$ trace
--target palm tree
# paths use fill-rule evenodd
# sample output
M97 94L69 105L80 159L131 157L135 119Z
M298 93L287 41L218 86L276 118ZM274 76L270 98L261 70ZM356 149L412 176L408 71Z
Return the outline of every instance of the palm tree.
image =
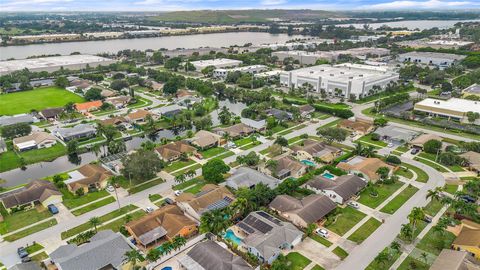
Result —
M94 144L91 149L93 153L94 153L97 158L98 156L101 152L101 149L99 144Z
M135 249L131 249L133 250L128 251L125 253L125 257L126 257L128 262L130 262L132 267L130 268L134 269L138 261L143 259L143 256Z
M230 208L231 208L234 215L238 214L243 217L246 212L248 205L248 201L244 198L239 198L232 203Z
M399 243L396 241L395 241L391 243L390 248L394 250L398 253L400 251L401 247L400 243Z
M187 243L187 241L184 237L178 236L177 235L174 239L174 242L178 244L177 245L180 247L183 246Z
M433 200L440 201L442 192L443 192L443 188L441 187L436 187L436 188L432 190L428 190L426 197L427 199L430 198Z
M368 147L364 147L362 151L361 155L368 158L371 157L373 157L375 154L375 150L374 146L370 145Z
M359 142L357 142L355 146L355 149L351 152L355 155L362 155L364 150L364 149L363 145Z
M185 182L186 178L185 174L180 174L176 176L175 177L175 182L180 183L181 183Z
M401 234L404 238L408 240L412 240L413 234L412 226L411 225L407 223L408 224L403 224L401 228Z
M114 189L115 194L119 210L121 207L118 195L116 186L120 181L120 180L119 176L112 176L109 181L109 185L111 185Z
M133 217L131 216L133 215L127 214L123 217L125 218L125 223L127 223L131 221L132 221Z
M421 257L424 261L426 265L427 264L427 260L428 258L427 253L423 252L421 253Z
M157 261L160 256L160 251L158 249L154 248L153 248L151 249L150 249L146 256L146 259L151 262L153 262Z
M221 209L217 209L203 214L201 218L200 231L203 232L210 232L214 234L219 235L225 231L230 225L230 219L225 217L225 212Z
M381 252L377 255L375 259L378 263L379 264L385 265L387 261L391 260L390 259L390 256L387 251L383 251Z
M97 217L93 217L89 219L89 221L90 225L94 227L96 233L97 231L98 233L97 225L98 227L101 223L100 219Z
M424 219L425 215L424 211L422 208L418 207L414 207L411 212L408 216L408 218L413 227L413 232L415 232L417 221Z

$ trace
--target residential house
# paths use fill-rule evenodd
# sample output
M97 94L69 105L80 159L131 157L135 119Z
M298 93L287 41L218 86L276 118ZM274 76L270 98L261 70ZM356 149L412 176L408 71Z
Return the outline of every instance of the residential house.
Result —
M366 181L359 177L351 174L352 175L344 175L337 177L334 179L330 179L322 176L318 176L313 179L309 180L305 185L305 187L319 194L323 194L330 198L333 201L339 204L343 204L359 193L362 189L366 187L367 183Z
M111 125L117 128L122 129L127 129L131 128L131 126L128 122L126 118L121 116L114 116L114 117L99 121L100 124L106 126Z
M480 260L480 224L474 222L469 220L463 219L459 225L460 231L455 233L457 237L452 244L452 248L458 251L465 251L476 258L478 260Z
M164 84L158 82L153 80L150 80L147 84L149 88L153 90L154 91L162 91L163 89Z
M52 252L50 255L51 260L58 270L77 270L122 269L122 265L127 261L125 254L135 248L121 233L115 233L110 230L102 230L92 237L89 242L78 246L75 244L69 244L61 246Z
M77 126L71 127L58 128L54 130L53 131L52 133L59 138L66 142L75 139L80 139L92 137L96 136L97 132L96 128L93 125L89 124L78 124Z
M468 151L459 155L461 157L466 159L468 163L468 168L473 171L475 171L478 173L480 173L480 153L472 151Z
M9 116L0 116L0 127L2 126L6 126L21 123L26 123L30 124L31 123L38 122L38 119L30 114L17 114L19 115Z
M214 129L215 133L216 133L223 136L224 134L228 134L228 135L231 139L235 139L253 134L255 130L249 126L243 123L239 123L232 126L223 128L218 128Z
M130 96L117 96L115 97L110 97L105 99L105 102L113 105L116 109L120 109L125 107L129 104L132 99Z
M479 261L475 259L467 252L463 251L459 251L448 249L443 249L428 270L480 270L480 265Z
M422 134L409 142L409 145L416 148L421 149L423 149L424 144L429 141L432 140L442 141L442 137L438 136L434 134Z
M92 84L90 81L81 79L75 79L71 81L70 80L70 84L66 89L72 92L76 92L74 91L80 90L84 93L90 89L91 89L93 85Z
M166 205L139 219L130 222L125 225L125 227L130 234L136 241L136 243L142 245L145 249L149 246L156 245L162 242L171 241L178 236L187 238L196 233L197 231L197 222L195 222L186 216L178 206L174 205Z
M338 125L339 128L342 128L347 130L357 135L365 135L373 131L374 130L374 126L372 122L368 120L359 119L351 120L345 119L341 121L340 121Z
M32 149L48 148L56 144L57 142L56 138L52 135L48 133L41 131L36 131L38 132L33 132L29 135L16 138L13 139L13 145L16 149L20 151L24 151Z
M294 178L298 178L305 174L308 166L302 163L291 157L287 156L280 156L272 159L272 160L276 161L276 165L272 167L262 167L262 171L270 173L273 176L279 179L284 179L290 177Z
M170 118L180 113L187 108L180 106L176 104L174 104L172 105L164 106L159 108L153 109L152 112L153 113L160 116Z
M302 241L303 233L292 224L287 222L284 222L263 211L256 211L250 213L247 217L235 225L232 229L234 233L241 236L242 240L239 246L243 250L252 254L258 258L263 263L272 264L275 259L281 254L283 250L290 250Z
M189 270L253 270L253 268L241 257L233 253L216 242L209 240L197 244L182 257L178 259L178 261L182 269Z
M114 96L117 94L114 91L106 89L102 89L101 93L100 93L102 97L107 98L109 98Z
M202 188L200 193L196 194L188 193L186 192L179 195L176 199L178 206L189 215L193 217L197 220L200 220L200 217L205 213L212 210L218 209L222 209L226 207L232 203L235 199L234 195L225 187L211 184L207 184Z
M40 204L46 207L51 204L57 204L62 202L62 194L55 186L52 182L43 180L34 180L29 183L23 188L17 190L9 194L2 198L2 202L5 209L9 212L15 209L22 208L28 209L33 207L38 204Z
M292 147L293 153L299 160L308 160L312 161L318 158L323 162L327 163L331 162L342 153L342 150L336 147L314 140L310 139L305 139L302 144L297 144Z
M77 192L78 189L83 189L83 192L86 193L93 189L93 190L105 188L108 184L108 180L114 175L111 172L104 168L100 165L94 164L86 164L74 171L69 173L70 179L64 181L69 191L73 193Z
M300 199L287 195L278 195L269 205L270 208L295 225L305 228L310 224L319 222L321 220L329 213L336 208L336 204L325 195L317 194L312 194Z
M63 107L59 107L57 108L48 108L40 111L39 113L42 118L46 120L57 120L62 113L64 112L64 108Z
M292 120L293 118L293 114L289 112L282 110L274 108L270 108L272 109L268 109L265 111L268 116L272 116L278 120L283 121L288 120Z
M154 119L156 119L156 116L148 111L141 109L139 109L134 112L129 113L125 118L131 123L133 124L134 123L140 124L145 123L147 116L149 116L149 115Z
M155 148L155 150L158 154L162 160L167 161L167 162L176 160L180 158L182 154L185 154L190 155L196 153L196 148L190 145L185 141L175 141Z
M191 91L183 89L182 89L178 91L177 90L176 97L177 99L189 97L193 97L195 93Z
M419 135L419 132L403 128L387 125L388 126L377 128L374 132L379 135L381 140L388 141L397 144L401 144L409 142Z
M306 104L298 107L301 117L305 117L304 118L311 115L314 111L315 113L315 108L309 104Z
M261 131L265 130L266 126L266 121L265 119L261 120L258 121L247 118L241 118L241 123L242 123L256 130L257 131Z
M356 156L346 161L343 161L337 164L337 168L343 169L351 174L355 174L360 176L368 181L374 182L374 183L380 179L380 176L376 173L379 168L385 167L389 169L389 176L391 176L396 168L392 166L387 164L381 160L377 158L367 158L359 156Z
M214 147L221 145L223 141L221 136L217 134L204 130L199 130L191 139L191 144L192 144L197 147L202 149L206 149Z
M226 185L232 188L237 190L242 187L247 188L254 188L257 184L261 183L273 189L281 182L277 179L272 177L264 174L256 170L246 167L241 167L237 169L233 173L226 181Z
M75 108L78 112L83 113L85 113L97 110L102 106L103 102L100 100L95 100L97 101L93 101L81 103L77 103L75 104Z

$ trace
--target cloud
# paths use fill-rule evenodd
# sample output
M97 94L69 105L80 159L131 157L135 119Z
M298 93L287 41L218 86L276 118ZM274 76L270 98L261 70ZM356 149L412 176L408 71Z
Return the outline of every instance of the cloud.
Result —
M433 9L444 9L474 5L478 5L479 3L472 2L468 1L441 1L437 0L421 1L411 1L405 0L407 1L397 1L375 4L363 6L362 5L361 9L405 9L410 8Z
M274 6L284 4L288 3L287 2L286 0L262 0L261 3L262 5L267 6Z

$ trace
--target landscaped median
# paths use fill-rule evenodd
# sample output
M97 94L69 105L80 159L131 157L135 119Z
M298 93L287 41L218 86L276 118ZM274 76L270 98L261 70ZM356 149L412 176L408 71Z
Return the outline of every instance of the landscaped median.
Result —
M428 182L429 178L428 174L419 168L415 166L414 166L404 162L400 165L407 168L413 171L417 174L417 178L414 180L416 181L424 183Z

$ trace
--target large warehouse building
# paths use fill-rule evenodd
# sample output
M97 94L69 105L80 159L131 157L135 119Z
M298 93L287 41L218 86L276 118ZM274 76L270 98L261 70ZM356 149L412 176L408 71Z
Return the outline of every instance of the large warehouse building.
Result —
M217 58L219 59L204 60L194 61L190 62L195 68L198 72L202 71L203 69L207 67L212 66L216 68L229 68L236 67L242 64L243 62L239 60L230 59L224 58Z
M355 96L357 99L372 95L371 89L375 86L384 89L389 82L399 80L399 74L389 70L385 67L379 67L356 64L341 64L336 66L325 65L321 65L304 68L287 72L283 72L280 76L280 82L282 86L289 87L301 87L306 84L312 86L312 91L319 92L323 90L329 95L333 96L348 97Z
M408 62L436 66L440 68L445 68L456 64L465 58L466 56L462 55L450 54L446 53L426 52L411 52L398 55L398 61L403 62Z
M476 101L456 98L451 98L447 100L442 100L427 98L415 104L414 110L424 112L430 116L437 117L441 117L466 123L469 123L467 115L467 112L480 113L480 101ZM476 119L475 124L480 125L480 119Z
M44 71L51 72L59 70L62 66L65 69L71 69L73 70L85 68L88 64L91 67L95 67L101 65L105 66L117 61L110 59L102 57L91 55L69 55L67 56L63 56L45 57L28 59L16 60L0 61L0 75L10 74L15 71L27 69L33 72L39 72Z

